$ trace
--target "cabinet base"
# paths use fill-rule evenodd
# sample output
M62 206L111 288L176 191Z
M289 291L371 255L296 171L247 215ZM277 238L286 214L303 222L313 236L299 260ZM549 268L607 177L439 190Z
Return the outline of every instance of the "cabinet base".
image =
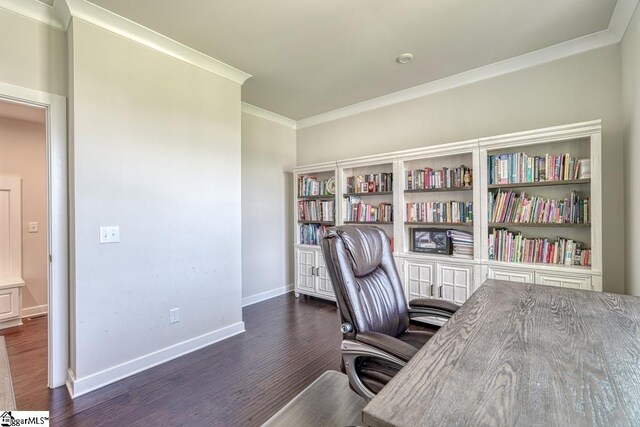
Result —
M19 326L21 326L23 323L21 318L16 318L18 319L12 319L0 321L0 329L4 329Z

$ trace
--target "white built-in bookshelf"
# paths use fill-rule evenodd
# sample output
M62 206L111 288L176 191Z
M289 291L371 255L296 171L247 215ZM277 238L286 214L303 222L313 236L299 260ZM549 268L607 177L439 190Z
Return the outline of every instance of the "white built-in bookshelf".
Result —
M601 121L595 121L382 154L296 168L293 172L295 198L295 293L334 299L317 238L310 241L304 239L306 228L313 227L322 232L322 227L349 223L377 225L384 230L392 242L394 257L404 285L407 299L422 297L444 299L461 303L488 278L602 291L601 140ZM300 191L300 182L325 181L335 179L335 194L307 194ZM439 245L443 236L447 236L448 246L437 253L427 253ZM312 218L299 213L306 202L314 210ZM326 211L334 208L332 218Z

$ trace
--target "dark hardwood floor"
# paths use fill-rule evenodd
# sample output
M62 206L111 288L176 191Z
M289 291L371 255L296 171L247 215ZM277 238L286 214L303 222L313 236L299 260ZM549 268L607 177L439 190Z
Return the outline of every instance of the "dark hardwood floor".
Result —
M0 335L5 337L17 407L21 410L42 410L48 408L49 396L49 390L47 386L47 316L23 319L23 326L5 329L0 331Z
M33 373L40 376L42 367L46 384L46 319L43 330L33 334L39 336L44 332L41 353L34 352L26 357L29 338L24 338L25 343L18 345L17 335L30 335L26 329L17 333L15 340L11 332L5 333L8 345L18 409L49 409L53 425L97 426L102 425L166 425L245 426L260 425L326 370L339 370L340 358L339 316L335 304L305 297L296 300L292 293L247 307L243 310L246 332L72 400L63 387L52 390L37 384L35 379L20 379L24 384L18 384L17 365L34 366ZM13 356L24 359L14 364ZM32 347L40 339L33 338Z

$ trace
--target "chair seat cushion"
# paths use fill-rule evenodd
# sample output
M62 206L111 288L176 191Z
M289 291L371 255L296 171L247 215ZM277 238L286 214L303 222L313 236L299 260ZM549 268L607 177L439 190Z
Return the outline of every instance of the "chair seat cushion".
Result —
M396 338L418 349L422 348L426 343L435 333L435 331L423 330L409 330Z

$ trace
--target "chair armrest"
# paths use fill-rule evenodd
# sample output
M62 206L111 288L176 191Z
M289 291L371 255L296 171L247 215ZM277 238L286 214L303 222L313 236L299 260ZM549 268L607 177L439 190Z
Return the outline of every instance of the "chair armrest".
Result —
M456 312L460 306L451 302L443 300L427 298L420 298L409 301L409 305L411 309L418 309L422 308L433 309L443 311L452 314Z
M456 312L459 307L458 305L447 301L429 298L420 298L409 301L409 317L411 323L420 324L425 323L432 326L439 327L443 325Z
M407 362L417 353L418 349L398 339L391 336L375 332L366 332L356 334L356 341L365 344L369 345L396 357L402 361Z

